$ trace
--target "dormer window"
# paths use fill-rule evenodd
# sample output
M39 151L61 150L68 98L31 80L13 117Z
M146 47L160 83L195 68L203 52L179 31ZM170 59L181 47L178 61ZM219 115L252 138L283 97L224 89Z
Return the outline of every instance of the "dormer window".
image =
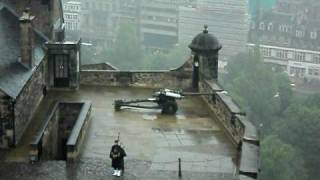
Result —
M264 22L261 22L259 25L259 29L261 30L265 30L265 26Z
M313 31L311 32L310 33L310 38L315 40L316 38L317 40L317 31Z
M268 25L268 31L273 31L273 24L270 22Z

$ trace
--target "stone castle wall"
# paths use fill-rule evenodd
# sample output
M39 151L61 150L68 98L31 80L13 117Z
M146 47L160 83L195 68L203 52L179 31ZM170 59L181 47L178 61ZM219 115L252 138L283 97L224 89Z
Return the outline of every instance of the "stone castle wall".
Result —
M189 88L191 84L192 74L192 69L190 66L190 59L181 67L173 70L155 71L130 71L108 70L92 70L82 69L80 73L80 83L83 85L92 85L115 86L130 86L135 87L158 88L183 88L181 89Z
M7 148L12 141L12 139L10 143L10 139L8 137L13 133L12 114L12 103L11 105L12 99L0 90L0 148ZM11 131L9 130L7 129L11 129Z
M208 104L208 106L224 128L226 133L230 138L234 144L240 150L239 159L239 168L240 180L244 180L250 178L257 179L259 171L259 139L257 130L255 126L246 118L245 113L241 111L239 107L226 92L221 92L222 88L214 81L206 80L202 80L200 84L200 91L207 92L217 92L212 97L208 96L203 96L204 101Z
M16 100L14 116L15 116L15 143L17 144L20 140L31 119L39 104L43 96L43 88L45 81L45 71L44 62L43 62L37 66L32 76L27 83L19 95Z
M202 96L205 102L206 102L212 113L217 118L224 129L227 136L229 136L234 145L239 149L239 175L240 180L245 179L257 179L259 168L259 143L258 132L252 123L248 121L245 115L231 97L225 93L215 80L207 80L201 75L200 88L200 92L216 92L214 96L210 95ZM183 89L191 87L192 79L192 68L190 65L191 60L190 61L178 69L169 71L126 71L104 70L81 70L81 84L86 85L124 86L159 88L181 88Z

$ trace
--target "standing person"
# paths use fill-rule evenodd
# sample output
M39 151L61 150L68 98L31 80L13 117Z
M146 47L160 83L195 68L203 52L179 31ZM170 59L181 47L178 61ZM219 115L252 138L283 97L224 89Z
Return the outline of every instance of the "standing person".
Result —
M113 175L116 176L121 176L121 171L125 170L124 169L124 158L126 155L126 153L124 149L118 144L119 142L119 140L114 140L115 144L112 147L110 153L110 157L112 160L112 167L114 168L114 172Z

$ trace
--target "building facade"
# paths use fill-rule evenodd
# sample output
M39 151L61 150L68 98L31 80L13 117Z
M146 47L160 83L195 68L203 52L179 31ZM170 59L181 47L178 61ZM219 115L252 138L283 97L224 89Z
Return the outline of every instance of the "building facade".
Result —
M218 37L223 47L220 53L222 61L226 61L231 57L241 52L245 51L246 47L247 39L247 35L249 28L248 1L228 0L223 1L219 0L198 0L196 7L180 7L179 11L178 34L179 39L179 43L190 42L195 33L199 32L199 28L206 24L209 28L209 31Z
M42 99L46 88L46 81L47 75L46 66L48 59L43 48L43 43L49 40L54 41L62 41L64 36L62 10L61 1L54 1L40 2L35 0L31 0L28 5L23 1L0 2L0 27L1 25L0 42L1 47L0 54L0 137L0 148L6 148L17 145L22 137ZM24 7L25 10L21 11ZM46 15L44 18L42 15Z
M259 18L252 21L249 36L249 42L248 47L252 47L258 42L260 45L260 50L264 58L265 62L270 63L283 69L295 80L308 80L310 81L320 79L320 40L319 42L320 25L319 14L320 2L311 0L307 2L300 0L289 1L287 0L280 0L274 7L272 11L262 12Z
M177 1L167 0L141 0L139 17L140 23L140 35L144 46L148 49L152 50L156 49L160 49L167 50L175 46L178 42L178 23L179 19L178 15L179 7L187 5L192 3L192 1L181 0Z
M66 36L72 36L79 37L80 33L81 13L81 2L75 1L68 1L63 4L64 13L65 27L66 32Z
M83 41L91 43L97 47L108 47L112 42L113 35L114 29L112 22L112 0L81 0L81 37Z

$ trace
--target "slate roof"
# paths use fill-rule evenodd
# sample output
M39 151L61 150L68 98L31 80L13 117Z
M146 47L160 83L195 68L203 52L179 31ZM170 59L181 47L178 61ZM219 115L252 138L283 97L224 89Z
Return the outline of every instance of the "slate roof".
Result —
M46 40L45 38L35 31L34 30L35 40L34 57L36 66L32 69L28 69L18 62L18 60L21 55L19 42L20 38L19 19L18 15L11 9L8 7L0 4L0 89L5 93L11 97L15 99L20 93L23 88L32 75L37 66L38 66L44 57L45 53L41 46Z

